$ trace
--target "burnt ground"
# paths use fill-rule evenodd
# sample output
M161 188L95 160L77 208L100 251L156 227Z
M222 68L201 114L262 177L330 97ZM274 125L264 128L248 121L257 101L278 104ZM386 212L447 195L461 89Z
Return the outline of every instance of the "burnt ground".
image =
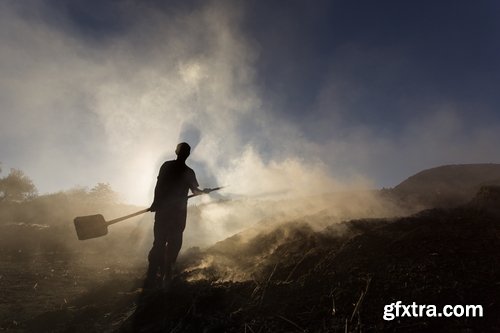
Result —
M168 291L156 290L146 292L141 290L141 270L111 268L97 285L82 289L62 303L58 301L32 318L24 317L15 323L3 317L2 330L45 332L342 332L367 331L414 332L429 331L452 332L500 332L500 221L498 193L485 191L470 204L452 209L432 209L407 217L392 219L368 219L352 221L318 231L311 228L307 220L290 223L246 239L236 236L203 251L194 249L186 253L179 264L179 274ZM391 321L383 321L384 305L397 301L408 304L455 305L477 304L483 306L484 318L397 318ZM17 310L22 311L22 303Z
M500 225L498 218L483 211L464 208L449 211L435 210L423 212L418 215L389 222L381 220L350 221L350 227L359 231L358 235L343 241L332 240L331 246L325 245L322 239L318 250L318 237L315 233L296 235L296 242L306 244L305 248L292 244L291 249L286 246L276 249L279 261L268 258L271 263L256 281L240 283L211 283L204 281L193 283L178 281L171 292L147 295L138 303L135 313L122 325L121 332L139 331L148 332L172 331L177 332L289 332L296 331L321 332L350 331L427 331L480 332L500 330L500 303L499 245ZM462 304L481 304L484 309L484 318L402 318L387 322L382 319L384 305L400 300L405 304L434 304L438 306Z

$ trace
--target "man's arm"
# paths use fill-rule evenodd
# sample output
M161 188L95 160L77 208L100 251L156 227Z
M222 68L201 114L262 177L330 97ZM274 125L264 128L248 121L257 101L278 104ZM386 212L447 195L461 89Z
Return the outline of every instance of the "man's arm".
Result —
M159 187L158 185L159 181L157 181L157 183L155 187L155 192L153 201L151 205L148 210L151 212L155 212L156 211L158 207L159 197L159 193L158 189Z
M191 173L190 188L191 192L195 195L198 195L211 192L210 191L210 189L203 189L203 190L199 188L199 185L195 174L193 170Z
M165 170L165 165L164 163L160 169L157 179L157 181L154 192L154 198L153 202L148 210L154 213L157 209L162 197L163 197L164 187L163 182Z
M191 190L194 195L198 195L208 193L212 190L208 188L203 189L203 190L197 187L195 188L191 188Z

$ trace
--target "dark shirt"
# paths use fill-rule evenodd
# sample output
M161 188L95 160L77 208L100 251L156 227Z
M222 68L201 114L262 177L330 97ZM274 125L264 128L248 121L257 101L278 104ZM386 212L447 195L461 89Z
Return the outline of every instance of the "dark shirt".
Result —
M189 189L193 190L199 187L194 171L186 165L183 161L175 160L164 162L160 169L155 190L155 195L152 207L156 211L168 209L180 209L185 210L187 207L188 193Z

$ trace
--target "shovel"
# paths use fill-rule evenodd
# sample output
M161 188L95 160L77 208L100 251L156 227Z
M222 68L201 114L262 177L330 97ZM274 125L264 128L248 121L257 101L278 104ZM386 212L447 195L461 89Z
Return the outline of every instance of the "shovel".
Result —
M121 217L108 221L104 219L103 215L100 214L76 217L74 220L75 229L79 240L83 240L100 237L106 235L108 232L108 226L122 221L130 218L136 216L143 214L149 211L149 207L148 209L144 209L134 213ZM223 187L216 187L218 188L208 189L208 191L204 193L188 195L188 199L194 197L198 195L210 193L210 192L221 189Z

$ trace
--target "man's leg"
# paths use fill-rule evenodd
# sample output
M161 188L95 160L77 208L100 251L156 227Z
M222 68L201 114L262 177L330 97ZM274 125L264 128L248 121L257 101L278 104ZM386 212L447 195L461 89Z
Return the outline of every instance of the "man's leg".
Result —
M149 266L148 269L145 284L146 287L153 287L156 282L158 270L164 265L165 259L165 250L166 236L165 227L159 221L154 223L154 240L153 245L148 255Z
M183 231L179 231L168 235L167 244L165 252L165 278L169 280L172 276L172 270L182 246L183 236Z

